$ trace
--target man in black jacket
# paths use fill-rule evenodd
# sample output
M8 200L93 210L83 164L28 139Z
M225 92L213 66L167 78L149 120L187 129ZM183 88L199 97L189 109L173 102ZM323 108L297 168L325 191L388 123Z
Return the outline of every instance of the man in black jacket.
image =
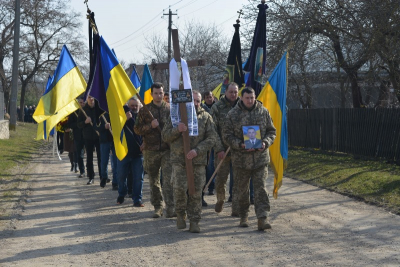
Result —
M70 115L68 119L68 128L72 129L74 141L75 151L76 151L77 159L79 170L80 173L78 177L81 178L85 176L83 157L84 157L84 141L82 131L77 125L78 119L79 110L77 110ZM80 106L83 107L85 106L85 102L81 97L78 101Z
M87 169L87 175L89 179L87 183L89 185L93 184L95 174L94 171L93 158L93 154L94 148L96 148L98 171L101 174L101 157L100 152L99 133L95 129L96 125L100 123L98 118L99 118L95 102L95 100L92 96L88 96L86 105L83 108L87 116L87 118L81 110L78 116L78 127L82 129L86 149L87 157L86 167Z
M108 177L108 164L111 156L111 161L113 177L112 184L113 190L117 190L118 186L117 175L117 159L114 146L112 133L111 132L111 126L110 121L109 114L104 112L98 119L100 121L100 125L96 127L100 135L99 138L100 142L101 160L101 171L100 176L101 178L100 185L103 189L107 183L111 181Z
M128 106L124 106L126 113L127 120L124 126L124 132L128 147L128 153L123 160L119 161L117 165L118 189L119 195L117 199L117 204L122 204L128 189L127 186L127 179L132 179L132 195L133 205L136 207L145 207L142 203L142 194L144 171L143 165L142 142L142 137L136 134L133 129L141 104L135 97L128 100Z

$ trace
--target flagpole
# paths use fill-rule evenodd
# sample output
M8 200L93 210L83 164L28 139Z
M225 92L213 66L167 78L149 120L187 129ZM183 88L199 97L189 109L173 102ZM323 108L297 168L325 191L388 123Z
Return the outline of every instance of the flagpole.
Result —
M91 27L95 34L98 34L98 31L96 23L93 21L90 15L90 11L91 12L87 4L88 0L84 0L86 1L84 2L87 6L88 10L87 20L88 18ZM143 100L140 96L135 87L136 92L136 96L141 103L143 107L143 108L150 116L153 121L155 119L153 115L150 111L146 106L146 105ZM160 132L161 132L161 128L158 126L155 128ZM83 111L82 108L81 110Z
M85 116L87 120L88 116L79 103L76 99L75 100L78 104L79 108L84 115L85 115ZM95 132L98 134L96 135L100 135L98 131L96 129ZM92 122L92 120L90 123L93 128L94 126Z
M104 115L104 112L101 116L101 117L107 125L108 122L109 123L106 119ZM109 129L108 127L110 133L111 133L112 136L112 132L111 125Z
M147 107L143 100L139 94L140 93L136 93L136 96L141 103L143 107L144 110L150 115L152 120L154 120L155 119L153 115L149 109ZM157 129L161 132L161 128L158 126L157 125Z
M212 175L208 182L205 186L203 192L205 193L208 189L209 186L211 182L214 178L218 172L221 166L230 150L230 148L229 146L225 153L223 158L219 163L216 169Z

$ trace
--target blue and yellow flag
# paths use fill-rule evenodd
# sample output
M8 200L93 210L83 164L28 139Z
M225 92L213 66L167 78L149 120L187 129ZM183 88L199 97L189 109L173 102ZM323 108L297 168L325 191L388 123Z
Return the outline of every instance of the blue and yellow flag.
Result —
M79 103L75 100L73 100L66 106L60 110L54 115L50 117L46 120L38 124L37 135L37 136L36 140L40 140L42 139L47 140L49 136L52 129L63 119L79 108Z
M79 108L79 105L76 100L73 100L66 106L60 110L54 115L50 117L46 120L42 122L38 123L37 134L36 140L43 140L41 139L47 140L49 137L49 135L54 134L54 127L63 119L70 114L75 111ZM50 88L51 83L52 81L52 77L49 77L45 92L46 93Z
M135 66L133 66L133 70L131 74L130 79L133 85L135 86L136 90L140 92L141 82L138 74L136 70Z
M38 123L37 134L36 140L43 140L41 139L47 140L48 138L48 133L47 129L48 129L46 121L45 121ZM51 83L52 83L52 78L50 75L48 78L48 82L47 82L45 91L43 95L47 93L49 91Z
M276 128L276 138L273 144L269 148L272 167L274 171L274 185L273 196L277 199L278 191L282 184L283 172L286 167L288 158L288 136L286 114L286 101L287 79L287 53L285 53L276 67L260 93L257 99L262 102L264 107L267 108L272 118L274 125Z
M39 123L44 121L60 111L62 109L67 106L86 90L86 83L82 75L70 54L66 46L64 45L61 52L59 61L52 80L47 92L42 96L33 115L34 120Z
M116 155L120 161L128 154L128 149L126 139L122 132L126 121L126 114L123 107L126 102L134 95L137 93L136 89L121 65L102 37L100 39L100 52L102 75L104 83L104 88L98 88L101 90L105 90L108 109L112 131ZM92 91L96 89L93 87Z
M151 93L151 87L153 83L153 80L149 69L147 64L145 64L145 65L142 77L141 85L141 89L139 93L144 102L144 104L146 104L150 103L153 99Z

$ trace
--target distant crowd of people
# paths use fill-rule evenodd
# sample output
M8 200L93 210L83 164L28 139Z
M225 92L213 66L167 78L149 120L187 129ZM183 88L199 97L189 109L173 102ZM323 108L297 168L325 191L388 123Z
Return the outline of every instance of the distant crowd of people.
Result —
M185 229L187 217L190 223L189 232L199 233L202 207L209 205L204 201L203 190L218 165L221 165L217 175L208 188L208 195L216 195L215 212L222 212L226 198L227 181L230 176L230 185L228 202L232 202L231 216L240 217L239 227L248 227L248 214L250 205L254 203L258 224L258 230L262 231L271 227L267 220L268 213L270 209L269 201L265 186L269 160L268 148L274 140L276 132L269 113L255 98L255 91L250 88L243 88L241 98L238 95L238 84L230 83L224 95L217 102L211 91L202 94L193 89L193 98L198 124L198 136L189 136L190 150L186 154L183 145L182 134L189 129L183 122L172 122L170 114L170 100L161 83L154 83L151 87L152 102L142 109L142 104L136 97L132 97L124 108L127 120L123 129L123 134L126 139L128 150L127 154L122 160L116 157L109 115L99 108L97 100L90 96L85 100L79 99L81 109L70 114L63 126L58 128L60 132L59 151L67 152L71 163L71 172L76 172L79 178L87 177L87 185L95 184L95 165L99 176L99 185L103 188L110 182L113 190L118 191L116 203L121 206L127 197L132 199L133 206L139 208L144 206L142 193L144 174L147 173L150 189L150 202L154 209L153 218L165 217L170 218L176 217L177 229ZM194 191L188 190L185 158L191 160L194 172ZM255 125L247 129L247 134L243 134L242 129L243 125ZM248 146L249 141L252 145L253 140L257 140L257 146ZM111 162L111 171L107 168ZM229 146L231 151L226 154ZM86 154L86 164L83 163ZM97 156L95 161L94 152Z
M23 117L23 121L26 122L35 123L37 122L33 119L33 115L36 109L36 106L34 105L28 107L26 104L23 111L24 116ZM20 117L21 119L21 110L20 106L17 106L17 115L18 121Z

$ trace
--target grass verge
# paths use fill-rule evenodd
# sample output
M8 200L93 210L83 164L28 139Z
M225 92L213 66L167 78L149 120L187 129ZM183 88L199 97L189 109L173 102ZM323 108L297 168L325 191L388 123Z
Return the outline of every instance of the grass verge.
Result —
M40 147L42 142L35 140L37 128L37 124L27 123L19 123L16 131L10 131L10 138L6 139L0 140L0 179L7 178L7 175L9 175L14 167L23 165L29 162L33 154L35 154Z
M22 191L26 186L26 182L29 178L24 176L24 172L26 169L28 164L34 156L39 154L39 153L45 142L35 140L37 128L37 124L27 123L18 123L16 131L10 131L10 138L8 139L0 140L0 216L0 220L8 220L13 213L13 210L21 197Z
M291 148L289 151L289 163L286 172L286 176L303 181L316 186L324 188L359 199L369 203L384 207L394 213L400 215L400 167L396 165L387 163L383 161L354 159L351 155L339 153L331 153L318 150L310 150Z

